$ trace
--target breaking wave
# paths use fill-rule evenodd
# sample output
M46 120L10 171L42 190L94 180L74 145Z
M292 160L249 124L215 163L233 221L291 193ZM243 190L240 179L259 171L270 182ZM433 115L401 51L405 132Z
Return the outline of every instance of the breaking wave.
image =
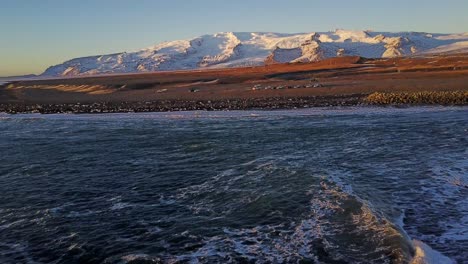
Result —
M466 110L451 108L412 108L371 110L362 109L253 112L205 113L183 113L180 119L163 114L121 115L71 116L10 116L0 122L0 145L3 152L0 158L0 206L0 263L250 263L439 263L466 262L468 210L468 182Z

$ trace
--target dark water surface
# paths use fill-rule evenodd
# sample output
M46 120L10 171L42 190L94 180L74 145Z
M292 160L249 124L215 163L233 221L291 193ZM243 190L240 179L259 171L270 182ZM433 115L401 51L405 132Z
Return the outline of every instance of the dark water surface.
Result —
M192 112L174 113L88 115L0 115L0 263L137 263L178 262L227 263L231 262L284 263L407 263L423 259L433 263L468 262L468 108L411 108L407 109L347 108L291 111Z

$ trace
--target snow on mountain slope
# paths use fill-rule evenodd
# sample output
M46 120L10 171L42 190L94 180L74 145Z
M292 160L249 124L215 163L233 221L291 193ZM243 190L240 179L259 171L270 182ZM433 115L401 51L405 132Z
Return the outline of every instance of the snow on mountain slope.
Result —
M400 32L396 33L384 32L362 31L337 30L333 32L291 34L273 33L240 33L226 32L201 36L193 39L165 42L134 52L85 57L70 60L58 65L50 67L44 72L42 76L68 76L101 74L195 69L211 67L212 68L254 66L275 63L300 62L309 62L337 56L360 56L370 58L393 57L419 54L457 52L466 52L468 48L468 33L454 34L436 34L413 32Z
M430 54L430 53L434 54L435 53L440 53L444 54L445 53L464 52L468 52L468 41L462 41L453 43L445 45L444 45L425 51L424 53Z

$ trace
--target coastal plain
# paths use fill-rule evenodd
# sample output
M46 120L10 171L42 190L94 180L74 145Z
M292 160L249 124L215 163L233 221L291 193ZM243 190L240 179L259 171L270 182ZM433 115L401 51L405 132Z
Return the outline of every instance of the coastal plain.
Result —
M372 93L380 93L461 92L462 97L456 104L468 104L468 54L447 54L383 59L367 59L359 56L330 58L319 62L275 64L253 67L123 74L113 74L67 78L29 79L7 82L0 86L0 112L14 113L27 112L53 113L72 112L134 112L193 110L279 109L320 106L340 106L369 104L365 99Z

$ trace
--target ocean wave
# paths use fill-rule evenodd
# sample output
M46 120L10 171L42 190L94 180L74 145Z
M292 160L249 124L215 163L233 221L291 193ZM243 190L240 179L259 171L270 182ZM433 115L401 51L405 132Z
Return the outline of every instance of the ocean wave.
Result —
M468 154L467 152L454 155L447 155L440 157L436 161L432 161L426 173L427 178L419 180L419 197L425 201L425 203L403 203L406 208L404 220L405 224L405 230L410 236L431 246L444 254L454 255L457 261L463 261L468 255L463 252L458 252L458 248L462 248L468 246L467 240L468 232L468 195L468 188L465 187L468 180L468 163L464 155ZM408 195L406 191L399 191L397 197L404 197ZM424 228L431 225L431 231ZM457 247L452 246L457 243Z
M21 116L11 116L12 121L0 122L3 129L1 144L5 153L1 156L0 183L2 195L0 213L0 263L28 263L27 257L35 261L68 263L79 258L101 263L176 262L224 263L253 262L261 263L282 262L345 263L400 263L449 261L445 255L463 264L466 259L468 215L466 111L445 109L407 110L382 109L378 114L372 110L337 110L308 112L258 112L259 117L245 117L247 113L216 113L216 118L204 113L194 121L175 120L159 115L148 115L44 116L45 122L21 123Z
M320 192L310 202L310 211L302 220L274 225L260 225L250 228L225 228L223 234L203 239L203 245L194 252L175 256L180 261L198 262L225 261L225 262L254 261L258 263L273 263L296 262L300 260L307 260L326 263L330 262L363 263L409 263L417 252L417 260L421 259L422 252L429 252L429 246L420 246L416 248L410 238L394 224L372 210L370 206L343 190L336 183L323 179L320 186ZM173 256L165 256L169 259L175 257ZM431 249L432 255L436 252Z
M415 254L412 260L411 259L411 264L455 264L455 261L454 261L438 252L434 250L430 247L422 242L417 240L413 240L413 246L415 249Z
M331 173L325 177L321 177L319 193L315 187L305 194L313 197L310 203L310 212L303 216L302 220L278 225L260 225L247 229L224 228L224 234L208 238L203 238L205 244L194 253L178 256L179 260L192 261L202 256L214 259L236 259L253 260L265 263L270 262L288 262L303 259L318 261L342 261L356 263L364 262L369 263L409 263L418 251L431 249L432 254L441 254L427 246L417 248L404 229L404 216L389 219L368 201L358 196L348 182L353 176L348 173ZM271 180L271 175L281 174L285 178L296 173L294 166L284 169L287 159L279 160L272 156L253 160L240 164L238 168L231 168L200 184L181 189L175 199L180 203L194 200L189 207L194 214L218 214L225 215L236 210L238 206L253 203L259 196L235 194L229 197L244 197L224 204L225 209L220 211L215 199L219 195L240 191L245 180L251 183L261 179L263 186L260 191L256 185L256 190L261 197L268 194L266 179Z
M317 221L324 235L324 239L328 241L328 250L339 260L355 262L360 262L364 260L369 263L382 263L388 261L395 263L407 263L413 254L413 249L409 240L392 222L388 220L382 215L373 210L370 204L345 191L335 183L324 179L321 184L321 195L315 198L311 202L311 207L317 218Z

